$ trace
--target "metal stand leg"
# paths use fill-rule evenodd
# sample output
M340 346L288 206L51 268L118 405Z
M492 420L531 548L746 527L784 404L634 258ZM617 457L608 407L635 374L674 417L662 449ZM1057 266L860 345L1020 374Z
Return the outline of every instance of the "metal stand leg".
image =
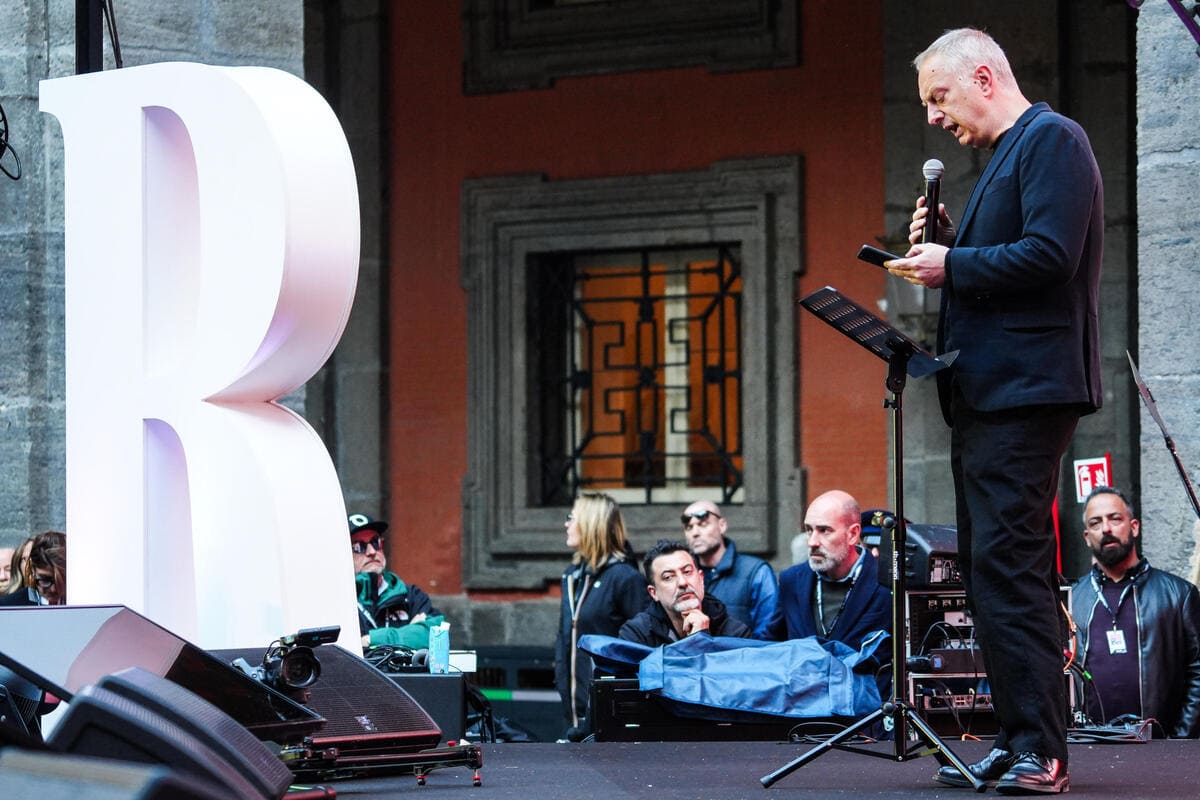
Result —
M954 767L968 780L977 792L985 791L987 785L971 773L967 767L905 701L899 698L907 684L907 666L902 637L906 628L903 610L905 587L904 555L906 551L906 524L903 511L903 445L902 396L909 360L916 351L916 346L897 333L886 341L889 349L887 387L892 396L883 403L892 410L894 499L896 521L891 531L892 546L891 577L893 600L892 633L892 679L891 698L883 703L882 707L857 721L827 741L813 748L779 769L761 778L764 789L833 748L898 761L903 761L926 755L935 755L940 763ZM895 746L892 754L862 749L844 744L847 739L875 722L886 718L892 720ZM910 723L918 735L918 741L909 746L907 730Z

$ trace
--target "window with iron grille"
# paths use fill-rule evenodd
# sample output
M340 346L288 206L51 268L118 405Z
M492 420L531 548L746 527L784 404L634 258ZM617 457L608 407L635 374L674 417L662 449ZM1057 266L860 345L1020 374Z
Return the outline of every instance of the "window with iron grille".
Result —
M797 431L796 282L800 269L801 162L797 155L725 161L701 171L559 181L528 175L465 180L462 213L463 284L468 297L468 468L463 483L464 582L472 589L540 587L558 578L566 557L563 520L577 492L602 489L618 498L635 549L642 552L659 538L680 536L677 510L697 498L721 503L742 551L770 557L794 530L800 478Z
M732 242L705 247L540 255L530 258L529 357L536 383L532 398L538 423L533 505L568 505L580 490L603 490L624 504L682 504L710 497L724 505L740 501L742 488L740 343L742 286L739 246Z

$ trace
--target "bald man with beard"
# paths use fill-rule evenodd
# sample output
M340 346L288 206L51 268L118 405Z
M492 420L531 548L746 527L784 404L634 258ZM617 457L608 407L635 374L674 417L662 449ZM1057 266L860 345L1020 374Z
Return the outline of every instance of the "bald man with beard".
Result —
M768 638L779 641L814 636L840 641L857 650L868 635L877 630L890 631L892 609L890 591L877 580L877 560L861 543L861 509L856 499L844 491L834 490L818 496L807 509L803 527L809 549L809 560L784 570L779 577L779 602L767 628Z

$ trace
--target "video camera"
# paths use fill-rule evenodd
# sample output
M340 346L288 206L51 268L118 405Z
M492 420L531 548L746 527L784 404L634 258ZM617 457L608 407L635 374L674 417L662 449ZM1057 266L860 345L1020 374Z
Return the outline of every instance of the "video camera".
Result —
M307 703L311 694L310 688L319 679L321 672L320 662L314 651L316 646L335 642L340 634L340 625L302 629L295 634L282 636L268 646L260 666L253 667L243 658L234 659L232 665L246 674L302 703Z

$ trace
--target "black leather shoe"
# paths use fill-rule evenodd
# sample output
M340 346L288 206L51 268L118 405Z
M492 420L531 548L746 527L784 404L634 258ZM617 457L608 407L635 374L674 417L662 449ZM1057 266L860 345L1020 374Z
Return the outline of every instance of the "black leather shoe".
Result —
M1069 774L1064 763L1058 759L1043 757L1033 753L1019 753L1010 769L1001 776L996 785L996 791L1001 794L1010 795L1052 793L1060 793L1069 791Z
M999 749L993 749L987 756L978 762L968 765L968 770L980 780L991 786L1014 765L1017 757L1013 753ZM952 765L941 766L934 778L938 782L949 786L971 788L972 784L960 771Z

